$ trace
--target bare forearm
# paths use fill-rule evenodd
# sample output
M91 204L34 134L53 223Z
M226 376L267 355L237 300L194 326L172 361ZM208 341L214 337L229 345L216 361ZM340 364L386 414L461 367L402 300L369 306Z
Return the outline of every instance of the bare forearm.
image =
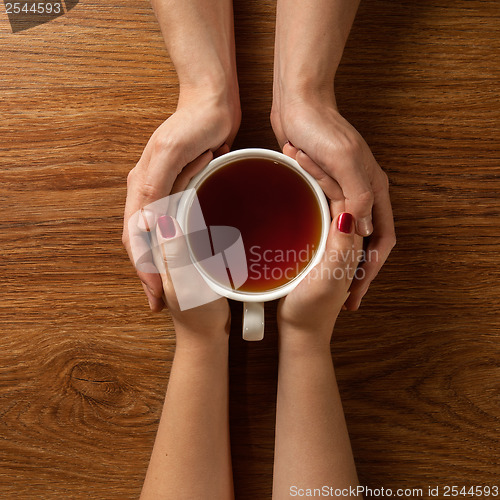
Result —
M181 91L203 88L207 86L218 88L230 87L237 88L233 25L232 4L231 0L152 0L152 5L159 23L169 53L178 75Z
M290 497L290 488L293 484L300 488L321 488L326 485L341 488L357 485L357 477L348 434L334 371L329 344L316 345L310 349L305 348L303 343L298 347L285 341L287 331L280 331L280 351L278 384L273 499L278 500Z
M164 406L156 439L141 498L143 500L160 499L191 500L197 498L217 498L222 500L231 499L233 495L230 453L228 411L228 347L227 338L222 341L200 346L185 344L176 350Z
M357 10L359 0L278 0L277 13L275 59L275 82L279 87L280 93L333 93L333 83L336 71L341 59L345 44Z

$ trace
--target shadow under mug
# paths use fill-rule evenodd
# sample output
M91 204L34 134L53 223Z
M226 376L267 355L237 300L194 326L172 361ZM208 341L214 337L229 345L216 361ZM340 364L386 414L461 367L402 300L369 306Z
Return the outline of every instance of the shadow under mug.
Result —
M190 258L200 273L204 280L212 290L221 296L244 303L243 312L243 329L242 334L244 339L250 341L262 340L264 335L264 302L275 300L287 295L303 280L311 269L319 263L324 253L331 220L329 208L325 195L314 178L309 174L293 159L281 153L271 150L255 148L232 151L213 160L191 180L179 202L176 217L182 230L187 234L189 210L193 202L195 192L208 177L219 168L237 161L247 159L261 159L275 161L295 170L311 188L315 195L321 213L321 231L320 240L316 251L302 271L289 281L279 287L266 291L253 292L241 291L223 286L212 278L197 262L190 248Z

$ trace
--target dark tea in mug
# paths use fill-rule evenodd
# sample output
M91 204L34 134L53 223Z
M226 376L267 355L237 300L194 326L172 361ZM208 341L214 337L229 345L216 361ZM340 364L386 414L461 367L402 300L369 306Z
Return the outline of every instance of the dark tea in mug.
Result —
M248 279L236 290L240 292L259 293L270 291L280 287L291 281L301 273L316 253L322 235L322 215L319 201L316 194L306 178L293 168L274 160L261 158L237 160L217 168L204 179L196 190L205 222L207 226L228 226L238 229L241 235L245 251L248 269Z

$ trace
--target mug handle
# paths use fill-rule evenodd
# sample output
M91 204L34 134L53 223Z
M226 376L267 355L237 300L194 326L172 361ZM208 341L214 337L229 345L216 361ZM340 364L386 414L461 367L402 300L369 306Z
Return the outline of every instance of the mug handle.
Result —
M243 330L242 335L244 340L251 341L258 341L263 339L264 335L264 302L244 302L243 309Z

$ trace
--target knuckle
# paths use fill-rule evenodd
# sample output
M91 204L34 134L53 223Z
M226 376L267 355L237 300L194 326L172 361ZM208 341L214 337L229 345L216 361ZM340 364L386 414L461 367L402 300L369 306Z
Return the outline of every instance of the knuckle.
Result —
M318 183L323 183L327 182L332 179L331 178L324 170L320 169L318 169L318 170L314 172L314 176ZM300 155L300 151L299 150L298 156Z
M272 107L270 114L270 122L273 129L274 130L281 126L281 123L279 114L278 110L274 107Z
M388 193L390 184L389 178L385 172L381 170L380 171L380 176L376 177L376 181L373 184L374 190L377 194L380 193L384 193L382 192Z
M161 196L160 188L157 186L149 182L144 182L146 183L142 184L139 190L142 198L144 200L147 202L150 201L154 201L160 198Z
M168 157L169 168L173 169L178 175L187 164L198 155L193 154L194 150L193 144L189 142L188 138L182 136L171 134L167 135L163 134L155 136L153 143L153 156Z
M362 151L362 142L358 136L354 134L344 134L339 141L339 148L341 153L353 157L357 157Z
M155 154L164 153L168 151L181 146L179 142L173 135L169 134L168 135L164 134L157 134L153 141L153 150Z
M367 190L360 192L356 197L357 201L361 202L364 205L369 206L367 205L372 205L374 201L374 194L372 190L368 189Z
M129 172L127 176L127 186L129 189L132 185L136 177L136 167L133 167Z

